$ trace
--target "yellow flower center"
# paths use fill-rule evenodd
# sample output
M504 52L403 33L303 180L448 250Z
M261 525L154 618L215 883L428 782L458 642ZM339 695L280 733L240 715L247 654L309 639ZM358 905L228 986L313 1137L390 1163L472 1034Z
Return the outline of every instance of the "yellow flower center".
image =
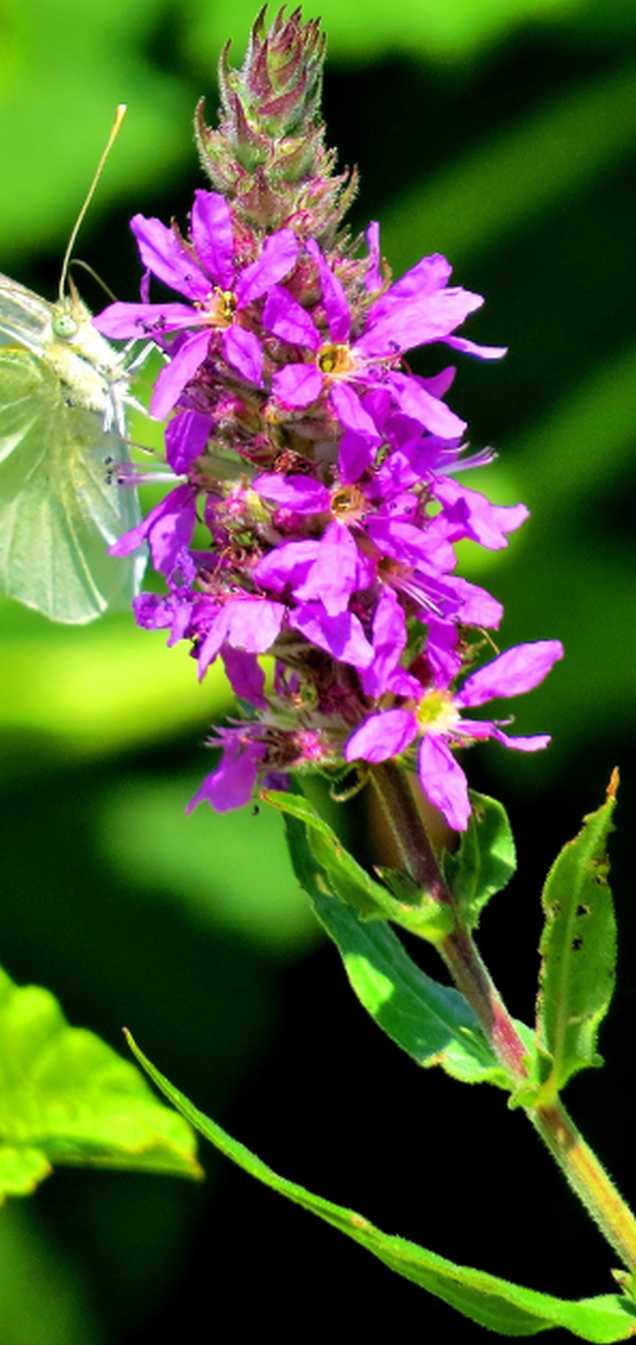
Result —
M330 375L340 375L350 370L353 364L350 349L348 344L326 343L319 349L316 359L317 366L322 373Z
M333 515L337 518L350 518L354 516L360 516L365 511L365 497L357 485L339 486L331 495L331 508Z
M231 291L223 290L217 285L211 292L206 302L197 301L194 306L200 309L205 315L206 321L212 326L218 328L228 328L232 323L235 316L237 305L236 295Z
M444 733L449 731L457 723L459 716L454 706L452 698L448 693L441 691L431 691L420 702L415 713L418 724L422 732Z

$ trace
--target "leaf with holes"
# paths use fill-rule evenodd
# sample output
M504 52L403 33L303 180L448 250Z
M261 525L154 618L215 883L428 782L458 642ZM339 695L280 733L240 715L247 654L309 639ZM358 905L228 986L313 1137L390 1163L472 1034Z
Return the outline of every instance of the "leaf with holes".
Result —
M539 1051L540 1103L548 1106L571 1077L582 1069L603 1064L596 1050L598 1028L608 1009L615 982L616 928L612 896L608 883L607 839L611 830L619 775L614 771L604 805L585 818L581 833L564 847L548 874L542 898L546 920L540 946L541 963L537 1018L537 1035Z

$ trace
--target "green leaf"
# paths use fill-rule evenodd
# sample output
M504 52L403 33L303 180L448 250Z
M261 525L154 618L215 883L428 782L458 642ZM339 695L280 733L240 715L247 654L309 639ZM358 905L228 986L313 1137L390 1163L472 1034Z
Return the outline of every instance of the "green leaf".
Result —
M423 1068L440 1065L450 1076L465 1082L489 1082L504 1088L510 1085L464 997L453 988L442 986L419 970L387 923L363 918L349 904L345 904L331 886L333 871L327 872L309 843L312 832L305 824L311 806L298 795L283 795L290 802L285 819L291 858L297 878L311 900L316 916L336 945L354 993L379 1027ZM533 1033L519 1025L531 1048ZM279 807L279 795L274 796Z
M6 1196L30 1194L56 1165L134 1169L196 1178L202 1175L195 1156L195 1137L180 1117L157 1103L139 1072L91 1032L69 1027L54 996L38 986L17 987L5 972L0 969L0 1204Z
M308 799L299 793L263 791L263 799L284 813L287 818L294 818L304 827L308 845L314 857L327 876L330 890L365 919L380 919L389 920L430 941L436 942L444 938L454 927L452 911L420 889L405 876L399 875L401 888L396 898L396 875L391 872L390 884L393 892L374 881L366 871L348 852L337 834L320 815Z
M585 818L581 833L563 848L548 875L541 899L546 918L540 948L542 958L537 1012L537 1033L543 1086L539 1098L542 1105L549 1105L564 1085L577 1071L603 1063L595 1051L599 1025L608 1010L615 982L616 928L612 897L608 882L607 838L611 830L619 775L614 771L604 805Z
M445 873L463 917L470 929L477 927L481 911L493 895L506 886L516 869L516 852L510 824L504 806L494 799L470 790L472 810L468 828L463 835L457 852L445 855Z
M341 1231L398 1274L422 1287L480 1325L506 1336L532 1335L559 1325L585 1341L610 1343L632 1337L636 1329L636 1310L618 1295L611 1294L578 1301L564 1300L519 1286L485 1272L458 1265L407 1240L384 1233L361 1215L312 1193L305 1188L280 1176L248 1149L202 1113L157 1070L128 1034L129 1044L137 1059L160 1090L191 1124L222 1153L246 1172L267 1186Z

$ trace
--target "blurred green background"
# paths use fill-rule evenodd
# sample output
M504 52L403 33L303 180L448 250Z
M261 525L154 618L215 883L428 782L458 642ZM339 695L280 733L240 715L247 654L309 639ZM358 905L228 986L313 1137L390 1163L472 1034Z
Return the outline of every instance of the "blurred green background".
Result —
M636 433L635 171L636 165L636 10L632 0L367 0L327 0L304 11L323 15L330 39L324 102L331 144L363 171L354 224L383 219L383 247L397 273L430 250L448 254L458 282L488 297L469 334L511 348L502 366L462 363L451 401L472 424L474 445L495 444L501 457L488 473L490 493L501 502L528 501L533 518L504 555L464 551L464 572L490 587L508 606L501 642L560 636L568 653L547 684L518 707L520 731L551 730L555 744L537 759L509 758L494 746L472 755L474 785L505 797L518 835L521 874L484 923L482 944L515 1013L531 1015L539 924L538 884L557 847L600 800L612 765L622 766L624 785L614 868L624 950L618 996L604 1039L609 1077L575 1082L572 1103L618 1177L634 1190L632 1041L636 921L630 901L630 821L636 802L634 683L634 496ZM500 1100L417 1071L380 1037L348 995L336 956L322 944L290 875L277 819L248 810L222 820L202 810L186 820L183 807L211 763L202 746L209 724L230 707L220 676L198 686L188 655L119 617L82 630L57 628L16 606L0 606L3 891L0 919L2 964L17 981L40 981L58 994L71 1021L92 1027L117 1046L124 1021L163 1071L281 1171L450 1256L558 1293L604 1292L605 1253L517 1119L506 1116ZM15 1202L0 1214L0 1345L120 1345L189 1337L201 1312L211 1339L225 1313L238 1331L264 1326L296 1338L299 1306L309 1300L314 1328L355 1329L375 1341L390 1313L406 1314L442 1339L473 1338L469 1327L320 1228L204 1154L210 1177L204 1190L152 1178L60 1172L29 1202ZM0 0L0 266L15 278L53 298L61 254L118 101L130 111L77 248L123 299L136 297L139 271L126 220L135 211L183 218L200 177L189 127L194 100L204 91L215 114L215 57L228 34L241 54L254 10L248 0ZM458 1161L468 1114L476 1129L470 1160ZM372 831L362 798L351 812L362 837ZM148 444L158 432L139 417L132 431ZM103 301L86 279L84 295L95 309Z

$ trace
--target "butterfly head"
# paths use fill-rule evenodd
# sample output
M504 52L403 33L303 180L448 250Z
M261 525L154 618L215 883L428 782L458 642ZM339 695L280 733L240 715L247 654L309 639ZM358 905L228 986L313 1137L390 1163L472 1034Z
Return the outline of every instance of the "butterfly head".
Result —
M103 414L105 428L123 425L123 405L129 394L129 379L120 353L114 350L93 325L90 311L80 298L71 280L69 294L50 306L50 334L41 355L61 380L70 403Z
M70 312L62 311L54 315L52 321L52 331L54 336L62 340L70 340L77 334L78 328L78 324L76 320Z

